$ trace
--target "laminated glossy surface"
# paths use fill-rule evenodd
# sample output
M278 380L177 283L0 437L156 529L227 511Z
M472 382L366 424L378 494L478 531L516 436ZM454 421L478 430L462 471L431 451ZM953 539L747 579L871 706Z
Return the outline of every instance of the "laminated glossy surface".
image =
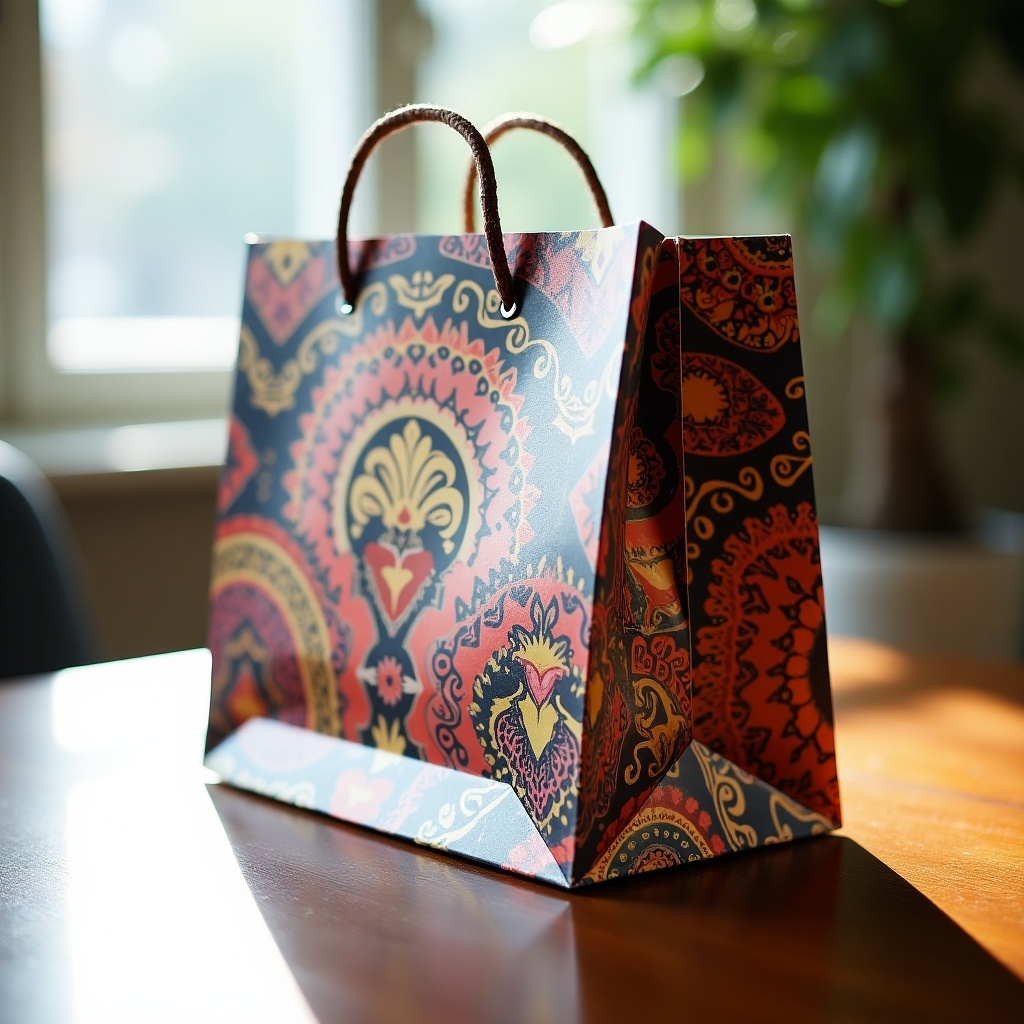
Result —
M326 813L418 840L444 806L502 795L500 808L459 825L466 832L444 848L550 881L551 862L571 886L822 831L838 823L827 662L815 655L824 643L809 457L774 489L764 486L782 455L764 446L807 437L788 239L713 240L763 260L742 267L637 224L595 231L505 237L521 301L516 319L503 320L481 236L398 237L352 245L361 287L354 312L342 315L330 243L270 242L251 245L228 461L222 479L212 578L210 644L214 659L209 744L228 781L287 800L296 745L323 752L320 736L335 738L314 806ZM355 771L407 799L401 827L338 794L357 789ZM723 787L774 794L774 830L720 797ZM621 842L641 820L667 832L668 845L628 857ZM767 374L731 351L737 344L776 354ZM452 798L415 804L433 781L444 778ZM692 664L700 658L699 706L691 700ZM769 276L782 309L767 315ZM275 768L274 742L293 751Z

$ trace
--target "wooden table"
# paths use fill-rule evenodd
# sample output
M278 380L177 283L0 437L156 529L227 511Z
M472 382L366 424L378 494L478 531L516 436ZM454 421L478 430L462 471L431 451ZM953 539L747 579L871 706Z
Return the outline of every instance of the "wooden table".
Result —
M837 640L831 645L845 826L841 834L574 893L559 892L209 783L200 765L210 657L201 650L86 668L0 686L0 1020L102 1022L267 1020L439 1021L940 1020L1019 1019L1024 990L1024 669L905 655L867 643Z

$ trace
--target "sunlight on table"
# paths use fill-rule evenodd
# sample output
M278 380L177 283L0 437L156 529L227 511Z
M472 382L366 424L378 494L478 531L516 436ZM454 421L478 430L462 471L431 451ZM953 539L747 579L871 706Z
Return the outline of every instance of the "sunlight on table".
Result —
M315 1019L264 922L203 782L210 776L202 764L205 699L196 699L196 687L208 687L209 670L181 672L182 658L152 659L150 674L131 667L139 682L128 691L109 665L103 685L85 685L81 676L56 680L52 710L54 738L62 748L82 754L78 780L67 790L65 843L68 868L68 911L74 1019L81 1024L200 1021L311 1021ZM205 655L194 652L189 666Z

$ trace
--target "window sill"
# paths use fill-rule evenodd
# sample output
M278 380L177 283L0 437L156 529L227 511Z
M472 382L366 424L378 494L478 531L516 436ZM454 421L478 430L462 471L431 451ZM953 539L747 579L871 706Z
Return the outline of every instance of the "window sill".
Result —
M214 482L224 460L227 444L227 420L222 418L157 423L71 428L38 428L0 427L0 438L24 452L47 475L60 495L147 489L177 489L193 486L209 486Z

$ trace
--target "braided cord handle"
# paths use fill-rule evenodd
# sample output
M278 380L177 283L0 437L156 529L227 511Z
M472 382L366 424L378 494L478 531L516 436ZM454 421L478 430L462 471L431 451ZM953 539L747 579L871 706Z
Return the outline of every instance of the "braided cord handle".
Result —
M474 174L480 177L485 239L497 288L502 302L501 315L509 320L518 313L512 276L503 244L497 200L497 186L492 162L484 137L470 121L453 111L438 106L415 104L399 108L382 116L363 134L354 151L345 179L339 212L336 245L338 271L345 303L344 313L354 309L357 296L356 282L348 256L348 221L354 192L360 173L371 154L385 138L414 124L428 122L441 122L459 132L468 143L474 159Z
M588 186L594 206L600 218L602 227L610 227L614 222L606 194L591 160L574 138L558 124L540 115L522 112L502 115L483 128L483 139L488 146L512 129L523 128L539 132L553 139L565 148L578 166ZM477 179L477 168L471 165L468 175L463 195L464 231L471 232L475 230L475 207L474 190Z

